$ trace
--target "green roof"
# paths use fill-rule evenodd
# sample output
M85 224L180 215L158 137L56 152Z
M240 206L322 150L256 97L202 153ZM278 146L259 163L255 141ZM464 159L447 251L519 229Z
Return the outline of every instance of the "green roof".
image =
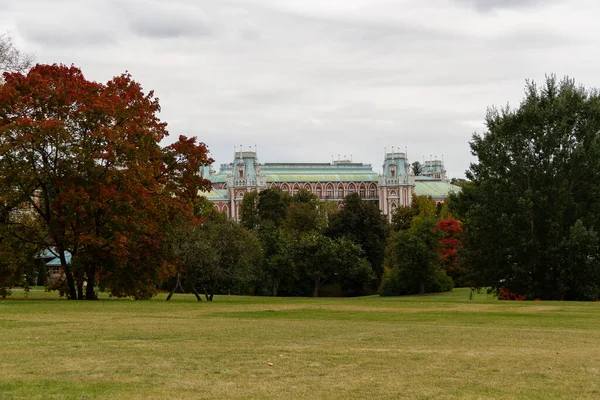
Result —
M415 184L415 191L414 189L416 195L423 195L430 196L434 199L445 199L451 193L458 193L461 189L460 187L452 184L440 181L416 181Z
M279 182L378 182L378 174L368 165L352 163L337 165L336 164L316 163L312 164L308 163L284 163L280 164L268 163L261 166L261 174L265 174L266 183ZM222 183L227 182L227 174L231 174L231 168L222 168L218 173L210 177L211 183Z
M51 267L57 266L61 266L62 264L60 259L57 255L57 257L46 263L45 265ZM69 264L71 264L71 260L72 256L70 252L69 251L65 251L64 254L66 263Z
M208 179L213 183L226 183L227 181L227 177L225 173L222 173L220 170L220 172L216 174L209 177Z
M322 163L308 164L290 164L265 164L261 170L266 176L266 182L357 182L361 181L378 182L378 175L374 172L370 166L361 164L326 164Z
M201 192L201 196L202 196L212 201L223 200L229 200L228 194L226 189L217 189L213 188L208 192Z
M270 173L270 172L266 174L266 182L335 182L360 182L364 181L371 182L378 182L378 175L374 173L368 174L354 174L350 173L342 174L314 173L308 174L284 174Z

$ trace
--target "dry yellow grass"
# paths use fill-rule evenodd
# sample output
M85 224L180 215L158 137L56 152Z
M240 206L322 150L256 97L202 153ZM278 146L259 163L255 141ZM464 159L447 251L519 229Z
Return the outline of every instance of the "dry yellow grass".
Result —
M600 394L600 303L538 302L501 302L485 295L478 295L470 302L467 290L457 290L452 293L426 297L327 299L217 297L213 303L197 303L193 296L176 295L171 302L162 301L164 297L142 302L104 299L96 302L70 302L62 300L0 300L0 331L2 339L0 358L0 398L7 399L447 399L597 399ZM33 292L30 297L55 296Z

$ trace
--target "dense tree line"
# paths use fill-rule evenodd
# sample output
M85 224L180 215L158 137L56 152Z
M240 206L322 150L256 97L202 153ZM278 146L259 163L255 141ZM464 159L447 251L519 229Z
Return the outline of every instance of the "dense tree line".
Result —
M319 296L327 285L331 293L352 296L376 292L384 274L384 256L390 228L376 205L352 193L340 204L320 201L313 193L303 190L292 196L277 189L247 193L240 207L241 222L229 221L199 194L210 189L210 183L197 174L201 167L212 163L205 145L183 136L169 146L162 147L159 142L168 135L166 124L158 119L159 105L152 92L145 94L140 85L127 74L116 77L105 84L87 81L79 69L60 65L37 65L26 72L5 72L0 90L0 252L0 294L6 296L8 288L31 281L36 256L50 249L57 257L64 276L53 285L71 299L95 299L98 289L119 297L150 298L160 286L170 290L169 299L175 290L190 290L200 299L212 300L216 293L236 293ZM43 262L38 262L38 273L44 275Z
M32 280L36 255L49 249L56 255L64 275L52 285L71 299L95 299L98 289L119 297L150 298L161 287L170 291L169 298L178 290L189 291L210 301L218 293L320 296L326 287L329 294L352 296L376 293L385 276L384 257L387 253L408 254L399 247L404 233L398 233L390 239L391 228L375 203L360 199L358 194L349 194L341 204L321 201L311 192L302 190L292 196L277 189L246 193L240 208L241 222L229 221L199 194L210 189L210 183L197 174L201 167L212 163L205 145L183 136L169 146L162 147L159 142L168 135L165 123L158 120L159 104L152 92L147 93L126 73L103 84L86 80L79 68L59 65L37 65L26 72L5 72L0 90L0 255L0 287L4 296L10 287ZM427 253L432 259L418 259L411 267L418 275L397 274L397 280L416 279L420 286L419 292L450 289L450 285L440 286L424 285L433 276L444 275L437 247L431 245ZM407 244L420 232L431 242L442 238L432 219L418 229L410 210L402 223L410 225ZM415 198L415 207L440 211L430 199ZM388 263L388 269L406 271L406 262L398 258ZM38 274L45 274L43 263L38 262Z
M0 296L9 295L9 288L34 282L36 257L50 248L59 259L64 278L55 287L71 299L95 299L97 291L142 299L152 297L159 289L193 292L199 300L212 300L216 293L301 296L382 294L387 295L413 294L449 290L454 286L489 287L501 298L599 300L600 290L600 93L577 86L572 80L549 77L541 88L529 82L520 108L489 109L486 119L488 131L474 135L470 146L477 159L467 173L468 181L460 181L462 191L441 205L424 196L413 196L411 207L398 207L390 225L375 204L350 193L341 204L321 200L304 189L292 195L275 188L246 193L240 206L241 221L230 221L200 194L211 186L197 171L212 162L204 144L183 136L167 147L159 144L168 134L165 123L158 119L159 101L126 73L105 83L87 81L79 69L58 65L38 65L29 69L30 60L14 50L6 37L0 37L1 67L5 70L0 85ZM44 277L43 263L38 262L39 274ZM418 174L422 165L414 162L413 169Z
M489 109L486 119L487 130L481 135L475 134L471 143L472 152L477 158L468 171L470 183L463 185L463 190L452 202L452 208L463 221L466 233L465 252L466 262L472 266L472 278L475 286L490 287L503 298L596 300L600 298L600 244L598 236L600 229L600 93L596 90L587 90L568 78L559 81L551 75L541 87L528 81L523 100L518 108Z

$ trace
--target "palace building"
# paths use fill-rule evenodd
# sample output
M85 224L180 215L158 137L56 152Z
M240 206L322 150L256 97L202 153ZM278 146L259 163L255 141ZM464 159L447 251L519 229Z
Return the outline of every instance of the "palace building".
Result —
M412 193L429 196L437 202L443 202L450 193L459 191L460 187L449 184L442 160L432 160L423 162L421 176L414 176L405 152L385 153L381 175L376 173L370 164L357 163L346 159L323 163L260 163L256 151L241 151L234 151L234 160L227 164L221 164L220 169L217 173L210 167L204 167L200 173L212 182L212 191L202 194L215 204L218 210L224 212L232 219L239 219L239 207L245 193L276 187L293 195L302 189L307 189L321 199L341 203L346 195L357 192L363 200L376 202L382 212L390 219L397 207L411 205Z

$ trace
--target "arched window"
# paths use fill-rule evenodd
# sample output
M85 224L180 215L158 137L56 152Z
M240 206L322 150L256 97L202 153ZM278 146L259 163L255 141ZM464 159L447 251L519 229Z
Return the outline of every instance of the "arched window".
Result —
M366 190L365 185L363 182L360 186L359 190L359 194L362 199L366 198Z
M342 184L340 184L338 185L337 198L343 199L344 197L344 188Z
M333 189L333 185L330 183L329 183L326 188L326 198L328 199L330 199L334 198Z
M377 197L377 188L375 184L371 184L369 188L369 198L371 198L373 199Z

